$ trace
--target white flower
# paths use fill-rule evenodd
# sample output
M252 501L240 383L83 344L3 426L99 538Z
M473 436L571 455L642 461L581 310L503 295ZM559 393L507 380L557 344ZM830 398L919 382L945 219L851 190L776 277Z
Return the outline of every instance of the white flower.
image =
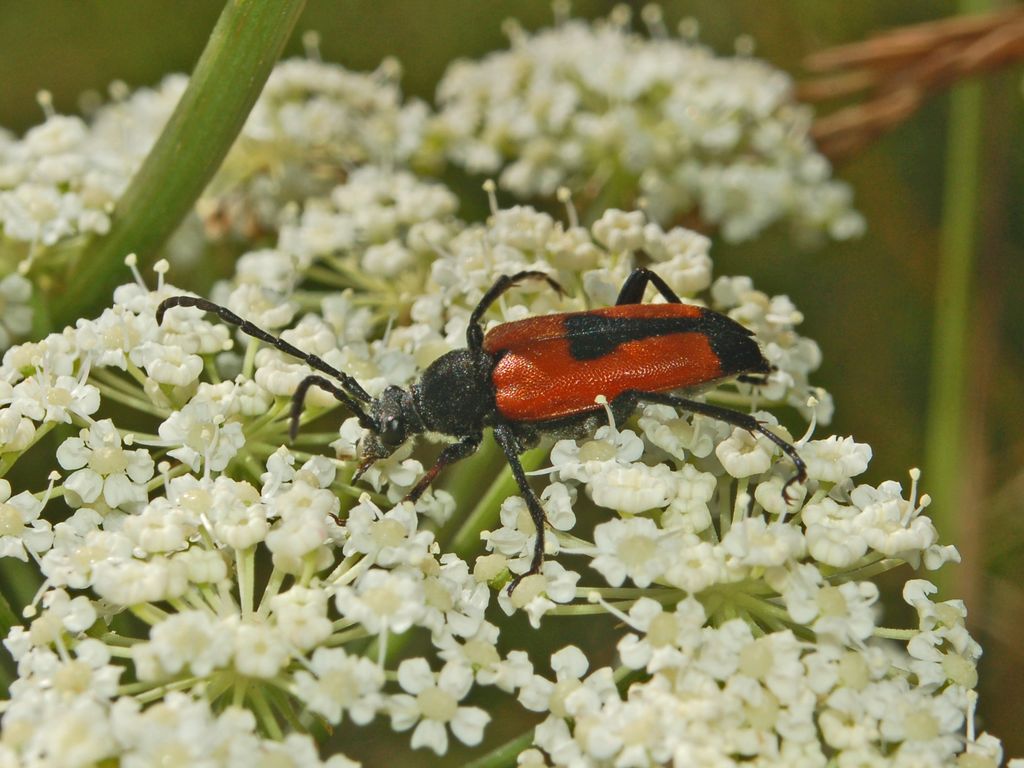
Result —
M53 530L53 546L42 558L41 570L52 585L82 589L91 585L98 571L112 563L123 561L131 556L132 544L127 537L117 532L99 530L103 517L93 509L83 508L78 510L66 520L56 524Z
M137 314L122 304L116 302L114 307L104 309L100 316L94 320L80 319L76 321L75 338L77 346L91 358L94 365L101 367L116 367L125 371L130 356L133 363L142 365L147 356L143 349L143 342L154 341L159 337L159 329L151 312Z
M135 350L132 358L137 358L148 375L157 383L178 386L185 386L197 381L203 367L202 357L185 351L181 347L153 342L146 342Z
M628 466L612 465L599 474L593 476L587 484L588 493L593 501L600 506L616 510L622 514L633 515L652 509L666 507L676 494L676 479L668 466L661 464L651 467L637 463Z
M637 461L643 453L643 441L631 430L619 431L610 426L603 426L596 430L593 438L581 444L570 440L562 440L556 443L551 452L551 464L563 481L568 479L586 482L600 476L614 466L628 464Z
M229 661L233 652L232 644L224 641L224 634L231 631L223 622L217 621L204 611L192 610L172 614L151 629L149 643L133 646L133 654L143 653L152 656L159 664L159 677L177 674L186 668L198 676L207 676L214 670L224 667Z
M691 421L671 407L662 405L645 405L642 410L638 423L649 442L677 459L684 460L688 451L699 458L710 454L714 446L714 434L700 428L708 423L703 417L695 416Z
M268 518L269 511L267 505L261 502L259 492L247 483L234 481L221 475L215 480L211 497L207 506L207 512L217 540L234 549L244 550L260 542L264 541L270 529Z
M111 420L106 419L92 424L88 430L82 430L79 437L68 438L57 448L56 457L61 466L69 470L76 470L65 480L65 487L73 492L86 504L94 502L102 495L104 501L110 508L146 502L147 496L146 483L153 477L154 461L145 449L125 450L122 446L122 438Z
M441 637L437 643L440 657L449 662L458 662L468 666L474 670L476 681L484 685L493 685L506 692L513 692L529 682L533 673L533 665L524 651L511 651L504 654L498 645L499 630L497 626L488 622L480 621L476 632L460 644L452 634Z
M30 446L36 433L35 426L17 407L16 406L0 407L0 454L21 451ZM10 394L14 389L0 380L0 398L6 388Z
M194 399L161 423L158 430L161 439L179 447L174 448L167 453L196 471L204 464L207 471L222 471L245 443L241 424L236 421L225 421L225 417L209 401Z
M308 472L302 472L288 488L268 499L270 515L280 517L266 536L266 546L273 553L275 566L289 573L301 573L304 566L303 559L307 557L319 558L330 562L330 555L325 548L330 541L331 522L336 515L340 503L334 493L310 483L317 482Z
M313 653L309 661L309 671L301 670L294 675L294 694L313 711L321 715L334 725L341 724L343 713L347 713L356 724L364 725L370 722L383 705L382 688L384 684L384 676L382 670L368 659L350 655L340 648L319 647Z
M417 532L418 518L412 504L401 504L384 513L363 494L358 505L349 510L345 525L348 536L343 552L347 556L357 553L369 555L375 563L386 567L404 563L416 563L425 556L427 547L433 542L433 535L427 531Z
M864 531L857 523L856 519L861 512L855 507L840 504L827 496L816 503L807 504L800 512L806 528L805 535L809 554L817 561L830 566L842 568L851 566L866 553L868 546Z
M730 437L716 446L715 452L726 471L733 477L742 478L760 474L766 472L771 466L772 449L768 448L767 439L753 434L745 430L736 428Z
M510 496L502 502L500 513L501 528L496 531L486 531L481 534L489 550L514 558L510 566L517 573L525 572L532 560L537 532L525 501L519 496ZM554 497L554 518L549 518L553 528L558 523L559 529L568 529L575 521L574 515L566 514L565 507L560 503L568 500L568 491L563 498L562 492L556 489L550 492L546 490L542 496L542 504L546 504L546 499ZM549 533L546 528L542 532L545 555L553 555L558 553L558 541L556 536Z
M50 523L39 517L44 507L30 492L23 492L11 497L12 488L7 480L0 478L0 557L14 557L27 562L29 550L38 556L50 548L53 538Z
M85 697L76 697L64 705L59 717L48 718L46 723L45 742L33 746L53 764L77 768L97 764L116 754L118 748L109 723L105 717L102 704ZM41 740L43 733L36 735Z
M511 595L504 589L498 595L498 604L504 612L510 615L517 608L526 613L532 627L539 628L541 618L559 603L568 603L575 597L576 585L580 578L580 574L567 569L555 560L544 560L540 572L522 578Z
M644 227L646 223L644 214L640 211L625 212L613 209L605 212L591 227L596 241L603 245L611 252L631 251L641 248L644 243Z
M978 682L977 663L981 653L981 646L970 637L965 625L966 609L962 601L954 600L934 604L928 596L938 590L934 585L924 580L909 580L904 587L903 598L918 611L920 632L908 642L907 649L912 659L910 666L922 686L937 687L950 682L964 689L973 689Z
M672 557L672 537L659 529L652 520L645 518L633 518L625 520L615 519L599 524L594 530L595 554L590 565L600 572L612 586L620 586L628 576L638 587L646 587L662 576Z
M645 669L651 673L684 665L701 640L700 631L707 619L703 606L691 596L678 603L673 611L667 611L653 599L641 598L629 610L630 626L641 634L626 634L618 643L617 648L624 664L634 669Z
M104 560L93 564L92 573L92 587L99 596L121 606L127 606L145 602L156 602L180 598L189 589L188 570L184 562L158 556L146 561L125 558Z
M482 740L484 728L491 718L484 710L476 707L459 706L459 702L470 692L474 676L469 668L461 664L447 663L435 677L425 658L414 658L403 661L398 668L398 682L407 693L392 696L389 703L392 725L397 730L406 730L416 724L411 743L413 748L428 747L438 754L444 754L448 747L447 726L458 739L468 745L478 744Z
M566 716L565 698L582 685L582 679L590 666L585 654L576 646L567 645L551 656L551 667L555 674L555 682L553 683L540 675L534 675L531 681L522 687L518 699L528 710L541 712L548 711L557 716Z
M872 634L875 627L874 606L880 596L877 586L871 582L846 582L837 586L827 584L817 567L811 564L801 564L788 571L779 584L772 578L772 583L782 594L787 610L794 621L811 627L818 638L845 646L860 647Z
M328 593L322 589L294 585L289 589L270 598L270 605L278 631L290 645L304 651L309 651L327 640L331 634L332 625L327 613Z
M46 611L39 620L52 619L58 619L65 630L74 633L80 633L89 629L95 622L97 618L97 612L96 607L88 597L82 594L72 599L64 589L49 590L41 599ZM104 657L101 663L106 663L110 658ZM37 628L33 622L33 631ZM82 651L87 649L82 647Z
M675 494L661 518L661 525L667 529L679 529L686 532L700 533L713 524L709 506L717 488L717 481L713 474L698 471L692 464L685 464L673 474L676 484Z
M373 569L361 576L354 587L343 586L338 588L336 595L336 606L341 615L350 621L361 623L371 633L402 633L423 618L425 611L422 582L409 574Z
M272 678L289 662L291 652L283 632L278 628L264 623L244 620L233 629L233 648L234 666L241 674L259 678Z
M691 594L698 593L715 584L728 581L728 571L726 567L726 555L723 548L702 540L692 533L675 533L671 539L675 552L665 571L664 579L667 583L682 589Z
M734 523L722 541L722 546L727 557L726 562L729 567L742 567L759 566L763 567L778 566L801 557L806 549L802 534L794 526L776 522L768 523L761 517L743 519Z
M97 411L100 404L100 394L96 387L68 375L52 376L41 370L13 387L12 402L24 415L37 421L71 423L72 415L85 419Z
M148 553L172 552L185 549L198 527L198 519L187 510L175 505L166 498L158 497L145 507L139 514L130 516L125 519L121 530L139 550Z
M938 534L931 520L920 514L929 501L927 497L923 497L919 506L916 497L916 477L908 500L903 499L901 485L894 481L885 481L877 489L866 486L859 486L851 492L851 500L862 510L854 519L854 523L870 547L886 555L900 555L908 552L923 551L937 542Z
M808 478L834 483L838 483L863 473L870 462L872 451L870 445L854 442L851 437L842 438L832 436L823 440L809 441L801 446L800 454L807 465Z

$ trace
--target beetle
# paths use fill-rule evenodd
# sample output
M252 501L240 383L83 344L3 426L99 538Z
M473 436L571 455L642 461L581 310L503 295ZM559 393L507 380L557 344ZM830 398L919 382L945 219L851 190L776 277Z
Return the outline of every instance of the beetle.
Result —
M584 311L537 316L498 325L485 333L481 318L503 293L525 280L541 280L562 295L562 286L542 271L524 271L498 278L470 314L466 347L445 353L426 368L418 382L405 389L391 384L374 399L354 378L247 321L225 307L199 297L175 296L163 300L156 311L158 324L172 307L193 307L212 313L245 333L303 361L318 372L304 377L293 394L289 432L294 440L306 394L314 386L327 391L353 413L368 433L361 446L361 463L353 479L419 433L436 433L450 440L406 497L415 502L445 467L474 453L481 443L487 426L506 457L537 531L529 570L511 581L509 592L525 577L541 571L546 513L529 483L518 456L546 435L579 439L590 434L607 419L598 396L604 395L615 420L622 422L643 402L668 405L716 419L767 438L781 449L797 468L782 490L788 504L790 485L807 481L806 465L794 446L751 415L680 396L677 391L697 388L731 378L757 382L773 370L749 330L725 315L683 302L660 276L640 266L626 278L614 306ZM661 294L666 303L641 303L649 283Z

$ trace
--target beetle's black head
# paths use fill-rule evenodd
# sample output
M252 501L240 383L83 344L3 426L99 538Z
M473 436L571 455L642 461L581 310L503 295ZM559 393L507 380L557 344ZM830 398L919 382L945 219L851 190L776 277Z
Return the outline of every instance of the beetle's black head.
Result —
M410 392L393 385L388 387L373 402L370 416L375 425L362 444L362 461L357 476L361 474L377 460L388 457L403 444L410 436L424 431L424 426L417 412Z

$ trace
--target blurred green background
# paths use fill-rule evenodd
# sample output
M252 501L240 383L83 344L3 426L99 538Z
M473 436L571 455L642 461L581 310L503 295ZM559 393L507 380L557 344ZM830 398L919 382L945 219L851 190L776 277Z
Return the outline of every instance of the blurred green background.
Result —
M805 252L774 234L739 247L717 242L712 250L717 274L749 274L763 291L789 294L807 317L802 332L820 342L825 362L815 380L835 395L836 418L827 433L850 434L874 447L874 459L865 479L873 484L892 477L908 485L906 469L919 465L925 470L921 487L930 490L926 453L933 317L945 187L961 183L957 169L946 170L949 94L939 94L906 123L837 167L837 174L855 186L858 206L868 220L869 234L857 242ZM969 315L967 426L961 438L961 499L935 499L957 523L947 531L966 561L948 576L948 595L966 598L972 631L982 644L980 727L1002 737L1009 755L1024 755L1023 707L1024 647L1017 634L1024 628L1024 422L1024 301L1024 272L1021 268L1022 104L1020 68L985 76L978 241ZM191 70L222 7L212 0L75 0L0 3L0 124L18 134L43 118L35 99L38 89L49 89L59 112L76 112L81 92L104 91L113 79L135 86L156 83L165 73ZM475 57L506 45L500 22L513 15L532 30L552 21L547 0L435 0L431 2L310 0L286 55L302 55L301 32L319 31L323 58L356 69L372 69L389 54L403 62L405 92L429 100L447 64L458 57ZM702 40L722 53L731 53L737 36L752 35L759 56L801 78L804 55L888 28L951 16L958 5L934 0L860 0L854 3L827 3L816 0L695 0L662 3L670 25L685 15L699 20ZM607 14L611 3L574 2L574 15L590 17Z

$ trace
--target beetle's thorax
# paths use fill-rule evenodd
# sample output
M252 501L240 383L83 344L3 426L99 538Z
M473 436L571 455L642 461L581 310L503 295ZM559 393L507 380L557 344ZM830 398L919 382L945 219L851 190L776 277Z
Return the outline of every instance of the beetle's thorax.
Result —
M494 390L491 378L493 358L485 352L468 349L459 349L444 354L425 370L419 382L410 389L417 412L427 430L453 436L462 436L479 433L495 410Z

